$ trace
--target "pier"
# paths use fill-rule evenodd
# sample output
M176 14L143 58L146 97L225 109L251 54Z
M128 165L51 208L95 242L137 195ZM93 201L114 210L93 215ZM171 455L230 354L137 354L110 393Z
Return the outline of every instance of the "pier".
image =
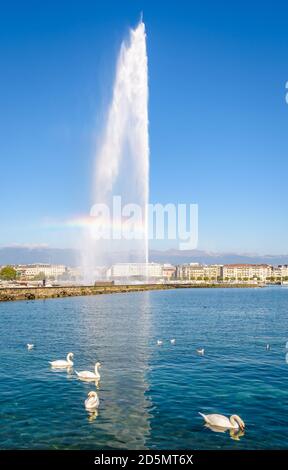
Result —
M159 290L183 289L192 288L248 288L263 287L262 285L248 284L237 284L233 283L214 284L210 283L202 284L183 284L171 283L169 284L162 284L114 285L76 286L38 287L26 287L0 288L0 301L10 301L31 300L55 298L95 295L122 293L137 292Z

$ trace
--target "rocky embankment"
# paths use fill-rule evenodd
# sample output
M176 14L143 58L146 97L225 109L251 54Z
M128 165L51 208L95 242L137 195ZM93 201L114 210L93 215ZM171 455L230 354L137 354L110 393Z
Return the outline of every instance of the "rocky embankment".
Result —
M142 284L140 285L123 285L95 286L73 286L51 287L13 288L0 288L0 301L6 301L29 300L55 298L71 297L76 296L96 295L118 293L137 292L155 290L167 290L179 288L216 288L223 287L227 288L231 287L245 288L258 286L247 284L203 284L199 285L191 284Z

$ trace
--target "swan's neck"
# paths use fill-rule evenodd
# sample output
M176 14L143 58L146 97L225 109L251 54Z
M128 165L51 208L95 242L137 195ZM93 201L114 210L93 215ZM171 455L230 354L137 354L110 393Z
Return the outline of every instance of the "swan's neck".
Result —
M231 416L230 419L231 424L233 428L234 429L239 430L237 429L241 429L240 428L237 418L235 416Z
M67 361L71 366L72 364L71 356L69 354L67 357Z
M98 378L100 375L98 369L98 364L96 364L95 367L95 374Z

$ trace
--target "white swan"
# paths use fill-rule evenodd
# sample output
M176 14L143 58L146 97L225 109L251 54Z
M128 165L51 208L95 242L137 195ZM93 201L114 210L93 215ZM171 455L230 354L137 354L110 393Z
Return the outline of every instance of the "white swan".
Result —
M174 338L170 340L171 344L175 344L176 342L176 338L175 340Z
M64 368L73 366L73 364L72 360L71 360L74 356L72 352L71 352L67 354L66 360L58 360L50 362L49 362L52 367L57 368Z
M266 350L269 350L270 348L270 344L266 344Z
M91 411L92 411L99 407L99 398L96 392L94 391L90 391L88 394L88 398L84 401L86 410Z
M208 425L216 427L225 429L244 430L245 426L245 424L241 418L237 415L232 415L229 419L225 416L217 414L212 414L206 415L199 412L199 413L203 418Z
M75 371L77 375L80 379L89 380L100 380L100 374L98 369L101 367L101 363L99 362L98 361L95 365L95 373L88 371L81 371L79 372Z
M34 348L34 344L29 344L29 343L26 345L28 350L32 350Z
M162 345L163 343L163 341L161 340L157 340L157 345Z
M201 349L196 349L196 352L200 355L204 355L205 351L205 349L203 348Z
M209 429L213 432L218 433L225 433L229 430L230 438L234 440L239 441L241 437L245 436L245 432L244 428L242 431L240 428L236 429L230 429L213 426L209 424L205 423L205 427Z

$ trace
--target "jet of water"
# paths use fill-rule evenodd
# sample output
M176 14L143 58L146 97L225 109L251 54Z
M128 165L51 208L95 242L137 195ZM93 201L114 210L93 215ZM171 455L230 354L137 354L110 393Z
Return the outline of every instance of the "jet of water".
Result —
M123 203L131 203L139 205L142 211L142 239L138 241L137 250L142 253L140 261L148 263L148 216L147 212L149 193L149 146L148 123L148 71L145 26L142 19L137 27L130 32L128 40L122 43L118 59L111 103L108 110L106 123L96 156L95 175L93 183L93 204L104 204L111 207L113 196L120 195ZM85 271L92 271L95 258L99 257L99 251L114 250L116 245L105 245L94 240L87 230L84 251L84 259ZM132 245L120 240L117 246L117 251L130 251Z

